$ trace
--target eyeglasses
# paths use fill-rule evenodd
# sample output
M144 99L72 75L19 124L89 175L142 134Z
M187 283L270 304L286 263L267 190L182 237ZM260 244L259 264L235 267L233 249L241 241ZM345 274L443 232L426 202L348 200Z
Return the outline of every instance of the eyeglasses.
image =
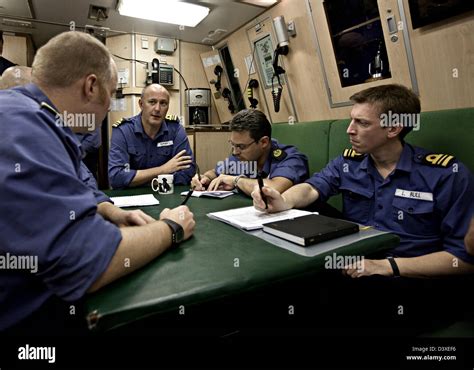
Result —
M247 144L235 144L230 140L228 140L228 142L231 146L231 147L240 150L238 151L243 151L247 149L248 147L254 143L258 142L255 140Z

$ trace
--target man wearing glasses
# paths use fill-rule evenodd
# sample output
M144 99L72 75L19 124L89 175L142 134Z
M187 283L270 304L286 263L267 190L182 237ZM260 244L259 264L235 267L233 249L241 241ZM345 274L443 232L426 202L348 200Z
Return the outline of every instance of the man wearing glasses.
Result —
M162 85L152 84L143 89L139 102L141 113L128 119L123 119L114 124L112 133L108 172L110 185L114 188L134 187L149 183L154 178L161 174L174 174L174 184L189 184L195 172L191 148L184 129L178 122L166 119L170 97L169 93Z
M257 182L256 178L259 173L264 177L264 184L283 191L294 185L303 182L309 175L307 156L301 153L293 146L281 144L276 140L271 138L271 125L264 113L257 110L250 110L243 110L236 114L230 123L231 136L229 142L232 148L232 155L223 161L218 162L215 168L208 171L201 175L196 175L191 181L196 190L207 190L211 191L220 189L231 190L236 188L249 196Z

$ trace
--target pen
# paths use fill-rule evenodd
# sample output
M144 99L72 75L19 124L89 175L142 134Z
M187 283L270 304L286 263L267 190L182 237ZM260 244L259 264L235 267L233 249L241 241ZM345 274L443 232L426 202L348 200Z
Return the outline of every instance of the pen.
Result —
M194 188L191 188L188 192L185 198L181 204L181 205L185 205L191 196L194 190Z
M196 162L196 171L198 178L199 182L201 182L201 176L199 167Z
M265 209L269 208L268 207L267 199L262 190L262 189L264 185L262 174L263 173L259 173L257 176L257 179L261 195L261 197L265 204Z

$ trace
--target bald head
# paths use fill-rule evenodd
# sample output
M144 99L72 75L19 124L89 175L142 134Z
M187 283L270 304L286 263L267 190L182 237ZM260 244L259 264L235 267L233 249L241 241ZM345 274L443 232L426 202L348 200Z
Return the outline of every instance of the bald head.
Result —
M152 91L158 93L165 93L167 96L169 101L170 97L170 95L166 88L161 85L154 83L156 84L151 84L143 88L141 95L141 99L143 100L147 92Z
M8 89L13 87L27 84L31 82L31 68L24 66L13 66L5 70L0 79L0 89Z

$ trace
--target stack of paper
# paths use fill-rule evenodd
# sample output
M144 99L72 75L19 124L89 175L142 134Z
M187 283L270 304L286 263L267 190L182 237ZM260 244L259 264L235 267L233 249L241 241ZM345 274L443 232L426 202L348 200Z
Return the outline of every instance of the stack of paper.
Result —
M117 207L136 207L143 206L158 205L159 201L151 194L147 194L143 195L126 196L116 197L112 197L110 198L114 203Z
M276 213L268 213L259 211L252 206L246 207L211 213L207 214L208 217L224 222L241 229L246 230L254 230L262 228L264 223L290 219L310 214L312 212L294 209Z

